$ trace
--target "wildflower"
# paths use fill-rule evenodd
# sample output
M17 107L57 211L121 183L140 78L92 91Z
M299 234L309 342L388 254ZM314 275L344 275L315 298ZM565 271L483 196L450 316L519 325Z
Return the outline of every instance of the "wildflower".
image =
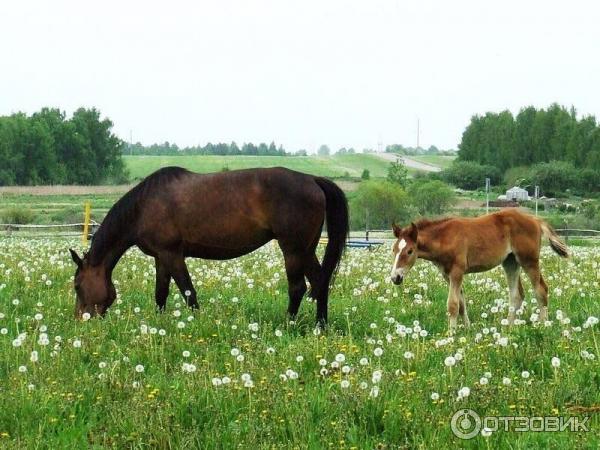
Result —
M560 366L561 362L559 358L557 357L552 357L551 361L551 365L555 368L561 367Z
M341 353L340 353L335 356L335 361L339 363L341 363L345 361L345 355Z
M456 364L456 360L455 357L451 356L447 356L449 357L446 357L444 362L445 366L450 367L454 366Z
M80 348L82 345L82 344L81 340L74 340L72 345L76 348Z
M432 392L430 398L431 396L431 400L436 401L438 401L440 397L438 393L436 392Z
M373 352L376 357L380 357L383 353L383 349L380 347L376 347Z
M139 364L135 366L135 371L138 373L143 373L145 369L143 365Z
M522 371L521 375L523 379L528 379L530 377L530 373L529 372L525 370L526 371Z
M340 384L341 388L345 389L349 387L350 386L350 382L347 380L342 380Z
M465 386L466 387L461 387L458 392L458 398L459 400L467 397L470 395L470 388Z
M503 385L508 386L512 383L511 379L507 377L503 377L503 380L502 381Z

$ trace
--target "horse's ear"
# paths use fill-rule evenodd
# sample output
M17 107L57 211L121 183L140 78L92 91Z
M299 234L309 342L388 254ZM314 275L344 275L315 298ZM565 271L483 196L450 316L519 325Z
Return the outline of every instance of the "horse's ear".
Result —
M418 235L418 229L415 223L413 221L413 224L412 222L408 231L408 235L411 240L415 242L417 241Z
M80 268L83 266L83 261L79 256L73 249L69 249L72 259L76 265Z
M401 228L395 223L393 223L392 226L393 232L395 237L398 238L400 237L401 232Z

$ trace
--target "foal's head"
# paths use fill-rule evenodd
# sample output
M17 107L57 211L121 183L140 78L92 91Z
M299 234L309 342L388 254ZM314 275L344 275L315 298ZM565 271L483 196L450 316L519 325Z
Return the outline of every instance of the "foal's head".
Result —
M75 317L80 319L86 312L92 317L98 314L104 315L109 306L113 303L116 297L116 291L108 273L106 268L102 265L92 267L86 254L83 259L79 257L76 252L70 249L71 256L77 267L75 274L74 283L76 295Z
M394 235L397 239L394 243L392 249L395 258L390 275L392 282L397 285L401 284L406 274L413 266L417 259L417 246L418 230L416 224L412 223L408 227L401 228L394 224L393 229Z

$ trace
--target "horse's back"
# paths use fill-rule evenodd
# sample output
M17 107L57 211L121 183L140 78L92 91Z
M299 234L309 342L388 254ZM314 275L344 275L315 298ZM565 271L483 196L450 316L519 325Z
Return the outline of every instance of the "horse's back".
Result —
M271 239L289 236L293 239L304 240L312 239L323 222L325 206L324 195L312 176L282 168L261 168L240 170L208 174L199 174L187 171L181 171L145 202L142 214L141 234L147 242L146 247L158 247L165 246L184 247L189 255L208 258L231 258L247 253L263 245Z

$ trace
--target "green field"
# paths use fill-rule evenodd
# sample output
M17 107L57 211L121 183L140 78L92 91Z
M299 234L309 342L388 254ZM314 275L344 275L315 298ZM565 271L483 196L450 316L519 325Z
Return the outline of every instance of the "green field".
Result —
M79 243L60 240L0 239L0 449L150 448L155 449L274 449L515 448L598 448L600 391L598 282L599 248L574 249L571 262L560 259L545 249L542 268L550 287L550 323L537 324L529 282L521 323L511 327L501 324L508 307L505 281L501 270L469 275L464 285L472 326L447 337L446 285L431 263L418 263L400 288L386 281L392 261L388 245L373 251L348 250L330 297L330 326L326 332L314 333L315 304L304 299L297 322L286 321L287 283L279 250L273 244L243 258L223 262L188 260L201 305L199 312L189 311L172 285L166 314L156 314L153 302L154 261L137 251L129 251L115 269L118 298L105 319L74 321L73 264L66 249ZM457 438L451 430L451 416L467 407L481 416L588 417L589 432L516 432L481 430L470 441Z
M204 173L221 171L225 166L231 170L258 167L271 167L280 166L299 171L320 176L337 177L360 177L364 169L369 169L371 177L386 177L389 162L374 155L366 154L322 157L318 156L294 157L242 156L124 156L126 165L134 179L142 178L160 168L167 166L181 166L193 171Z
M409 158L422 162L445 168L449 167L456 158L455 156L431 155L420 155L418 156L409 156Z

